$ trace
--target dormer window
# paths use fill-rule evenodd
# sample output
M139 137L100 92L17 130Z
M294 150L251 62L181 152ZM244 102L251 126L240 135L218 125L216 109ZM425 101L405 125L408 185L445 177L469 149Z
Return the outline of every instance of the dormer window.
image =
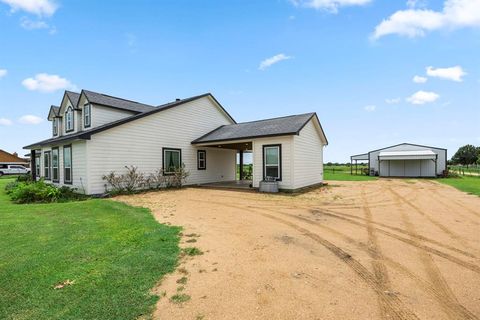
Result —
M66 132L70 132L74 130L74 119L73 108L69 106L65 114L65 128Z
M84 106L84 127L87 128L91 126L91 105L87 103Z
M59 119L55 118L53 120L53 134L54 136L58 135L58 120Z

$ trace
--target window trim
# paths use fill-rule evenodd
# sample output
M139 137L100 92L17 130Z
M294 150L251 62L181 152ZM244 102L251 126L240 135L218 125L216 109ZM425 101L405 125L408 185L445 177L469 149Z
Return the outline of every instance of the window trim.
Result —
M60 180L60 160L59 147L54 147L52 148L51 161L51 178L53 182L58 183ZM53 161L53 157L55 150L57 153L57 168L56 166L57 172L57 178L56 180L53 173L55 168L54 165Z
M92 108L90 103L85 103L84 106L83 114L84 122L84 128L88 128L91 127L92 118L91 115ZM87 119L86 114L87 116L86 110L88 109L88 122L87 124Z
M167 151L175 151L179 152L179 157L180 167L182 164L182 149L178 148L163 147L162 150L162 167L163 175L166 176L172 175L175 173L171 172L166 172L165 169L165 158L166 160L165 153Z
M70 186L73 182L73 164L72 145L70 144L68 145L64 145L62 149L63 151L63 168L64 174L63 176L64 184L69 184ZM69 166L70 172L70 180L67 181L66 178L65 169L66 171L65 160L65 150L67 147L70 151L70 168Z
M44 151L43 154L44 161L43 166L44 179L47 180L51 180L51 151ZM49 159L48 163L48 167L47 168L46 163L45 158L47 154ZM47 177L46 170L47 169L48 169L48 175Z
M75 123L74 118L75 118L74 114L74 110L72 106L70 106L67 109L66 113L65 111L65 131L66 133L74 131L75 125ZM68 114L70 111L72 116L71 119L72 126L70 130L68 127Z
M52 124L53 128L52 127L53 135L53 136L57 136L58 134L58 118L55 117L53 120Z
M279 177L275 180L278 181L282 181L282 166L283 168L282 161L282 145L280 144L270 144L266 145L262 145L262 159L263 165L262 163L263 179L264 181L266 178L266 151L265 153L266 148L275 147L277 147L279 151L279 165L278 163L279 171Z
M207 166L207 155L206 150L197 150L197 170L206 170ZM204 153L202 154L204 154L204 160L203 158L204 165L202 168L200 165L200 154Z
M35 154L35 169L36 177L39 178L41 177L41 170L42 172L41 163L41 158L42 158L41 154Z

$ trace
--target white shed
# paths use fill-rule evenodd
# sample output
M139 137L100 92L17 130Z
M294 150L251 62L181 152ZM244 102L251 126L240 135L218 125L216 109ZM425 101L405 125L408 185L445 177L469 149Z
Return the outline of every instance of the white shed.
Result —
M369 165L369 171L370 175L376 175L386 177L434 177L443 175L447 168L447 150L443 148L434 147L405 143L371 151L363 155L369 155L364 159L368 159ZM351 158L356 161L355 155Z

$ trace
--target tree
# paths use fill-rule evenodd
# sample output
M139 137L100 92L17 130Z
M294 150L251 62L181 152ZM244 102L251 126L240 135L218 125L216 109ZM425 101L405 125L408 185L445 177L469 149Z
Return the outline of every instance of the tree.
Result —
M480 165L480 147L475 148L477 149L477 164Z
M478 150L479 149L472 145L466 145L459 148L452 158L452 161L457 164L468 165L476 163L479 157Z

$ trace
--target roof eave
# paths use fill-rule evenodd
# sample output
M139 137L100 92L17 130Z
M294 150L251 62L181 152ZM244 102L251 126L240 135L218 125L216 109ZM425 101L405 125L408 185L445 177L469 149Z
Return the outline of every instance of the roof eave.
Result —
M246 136L234 138L226 139L217 139L206 141L198 141L199 139L193 141L190 143L194 145L201 144L211 143L222 142L226 142L244 140L251 139L264 138L269 137L284 136L297 135L298 133L297 134L298 130L293 132L281 133L251 136Z

